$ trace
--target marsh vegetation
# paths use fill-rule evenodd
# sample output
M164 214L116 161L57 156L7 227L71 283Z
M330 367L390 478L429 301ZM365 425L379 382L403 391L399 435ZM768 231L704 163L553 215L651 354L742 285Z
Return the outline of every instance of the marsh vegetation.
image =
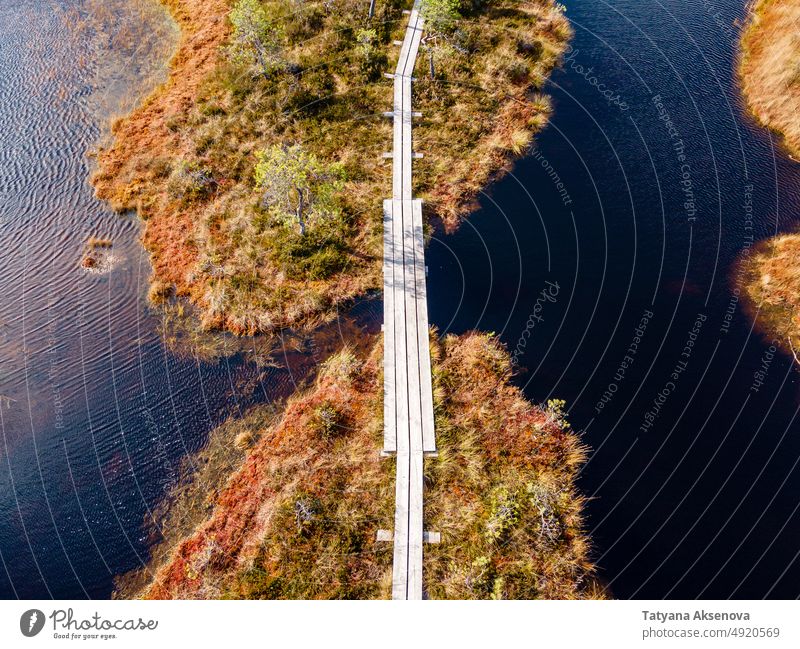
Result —
M230 453L247 455L223 487L214 487L199 509L205 518L171 549L170 556L141 594L154 598L382 598L391 594L391 545L376 540L377 529L392 529L394 514L394 462L379 455L382 425L381 345L377 343L366 355L346 348L324 363L314 385L290 399L280 419L271 423L259 406L236 425L223 428L213 439L226 440ZM559 401L534 407L510 384L511 364L507 352L490 335L432 337L439 458L426 461L426 528L442 532L442 544L426 546L424 562L425 588L431 598L577 598L605 596L594 575L589 544L581 523L582 500L575 490L575 477L586 456L582 445L565 420Z
M182 40L167 84L129 117L115 126L115 144L100 152L96 188L118 209L137 209L146 223L144 242L153 257L154 280L172 286L176 295L190 298L199 308L202 326L242 333L268 332L287 326L311 327L332 316L338 307L380 285L382 246L381 200L390 194L390 172L380 155L391 143L390 123L381 114L391 106L391 83L381 77L397 57L393 40L402 36L404 4L397 0L377 3L372 18L363 2L334 0L297 4L268 0L213 1L169 0L168 4L182 28ZM417 74L415 103L425 116L417 128L419 147L427 153L415 172L417 191L427 202L428 215L452 227L472 208L476 193L526 150L534 133L546 123L550 105L539 90L564 49L570 30L560 7L549 0L431 3L430 24ZM157 302L165 288L153 292Z
M759 0L752 5L750 22L743 35L740 69L743 91L749 108L761 124L780 133L791 155L800 158L800 40L797 35L797 26L800 21L800 0ZM744 305L754 317L759 328L775 340L776 344L800 364L800 233L787 233L759 243L754 249L741 257L738 270L744 281Z

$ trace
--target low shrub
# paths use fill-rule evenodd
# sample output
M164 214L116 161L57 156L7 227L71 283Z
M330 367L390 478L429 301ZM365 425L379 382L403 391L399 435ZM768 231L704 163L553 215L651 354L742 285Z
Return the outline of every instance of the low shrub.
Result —
M179 197L188 201L206 198L216 189L217 183L211 171L197 162L180 161L175 167L169 177L167 188L172 197Z
M149 597L303 598L375 598L391 596L392 545L376 541L376 531L393 526L395 464L379 456L382 440L381 344L377 343L365 361L346 348L323 363L314 385L291 399L281 420L254 443L243 465L218 496L214 513L178 546L170 563L160 570L145 594ZM424 547L423 570L425 590L430 598L505 599L604 597L594 575L581 518L583 501L575 489L575 477L584 453L578 439L542 409L526 402L507 374L500 376L479 358L504 353L497 341L485 335L470 334L432 342L438 458L425 460L424 528L441 532L441 543Z
M312 427L315 433L320 436L323 440L328 441L338 436L344 432L344 419L334 403L326 401L314 410L312 421Z

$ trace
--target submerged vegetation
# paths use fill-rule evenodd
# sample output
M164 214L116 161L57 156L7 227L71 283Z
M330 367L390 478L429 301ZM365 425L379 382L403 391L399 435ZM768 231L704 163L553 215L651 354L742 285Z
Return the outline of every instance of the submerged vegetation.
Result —
M169 560L172 549L188 534L211 514L220 492L231 473L240 467L248 451L266 430L276 422L278 406L262 406L252 410L240 418L232 418L212 431L204 448L196 454L185 459L179 473L192 478L181 480L167 497L152 514L151 536L153 541L150 564L155 566L163 564ZM119 599L135 597L142 588L146 587L151 576L146 568L124 574L117 580L114 597Z
M748 106L761 124L782 134L786 145L792 155L800 157L800 42L796 28L800 21L800 0L757 0L752 7L750 21L742 39L742 58L740 68L743 90ZM800 233L789 233L761 242L739 260L738 272L744 281L743 299L745 307L756 319L756 324L772 338L774 343L800 363L800 241Z
M382 73L392 68L406 21L401 0L375 3L373 16L359 0L324 0L299 4L273 0L164 0L183 31L168 81L137 110L114 125L114 145L98 151L97 192L119 210L136 210L145 222L144 243L154 261L149 300L164 307L164 330L176 348L202 349L210 359L222 352L204 339L209 328L251 334L291 327L306 330L326 320L344 303L381 285L382 199L390 195L390 174L380 155L391 145L391 124L383 114L392 104L392 88ZM260 406L215 430L187 480L175 491L156 525L160 537L151 565L121 581L118 595L154 598L381 598L390 596L392 548L375 537L379 529L392 529L394 514L394 465L379 454L383 426L381 344L365 335L321 363L314 384L292 396L279 418L270 406ZM425 528L441 532L441 544L426 548L423 571L428 595L437 598L585 598L605 595L594 577L574 481L585 451L565 420L560 401L533 407L510 382L512 367L507 353L492 336L474 334L431 340L439 457L425 463ZM571 36L561 5L549 0L424 0L423 11L427 23L417 67L414 104L423 116L415 127L415 142L426 157L415 164L415 194L425 199L426 215L452 229L470 211L480 190L505 171L547 121L551 106L540 90ZM185 303L188 297L201 327L179 327Z
M109 122L130 112L167 77L169 59L178 39L178 30L165 8L156 0L77 0L79 1L52 5L51 9L65 28L60 33L69 45L71 63L79 68L90 84L88 102L92 112L108 122L101 125L103 141L107 139ZM65 71L62 66L53 65L51 71L52 79L60 83ZM19 11L26 11L21 5ZM102 65L95 64L102 59Z
M113 145L98 152L97 192L119 210L137 209L146 224L143 240L153 259L156 302L172 294L195 302L204 328L223 328L238 333L268 332L287 326L312 326L332 315L343 303L379 286L382 252L381 200L390 194L390 174L380 155L391 145L391 125L381 114L391 106L391 82L381 77L397 59L393 40L401 38L405 23L400 0L376 3L372 18L365 3L354 0L326 0L298 5L277 0L164 0L183 30L168 82L128 117L115 124ZM427 212L452 228L471 207L478 192L524 150L549 117L549 100L538 92L562 53L571 32L561 7L551 0L494 0L490 1L428 0L423 8L429 22L416 72L415 107L424 114L415 130L417 145L426 154L415 170L416 193L426 199Z
M113 266L116 260L111 250L114 242L110 239L93 236L90 236L84 246L82 258L80 264L81 268L88 272L95 273L101 273L108 272Z
M177 544L139 595L151 598L382 598L391 595L391 544L375 540L378 529L392 529L394 512L394 468L391 461L379 456L382 431L381 348L377 344L366 356L347 348L325 362L313 387L291 398L280 420L270 425L257 407L239 425L226 428L215 440L225 439L233 454L248 453L223 488L214 487L199 509L209 517ZM471 334L432 342L439 458L426 462L426 528L442 532L441 544L426 546L424 558L425 588L431 598L570 598L604 596L594 577L581 520L582 502L573 483L585 451L565 421L558 401L541 408L530 405L509 382L511 366L508 355L491 336Z

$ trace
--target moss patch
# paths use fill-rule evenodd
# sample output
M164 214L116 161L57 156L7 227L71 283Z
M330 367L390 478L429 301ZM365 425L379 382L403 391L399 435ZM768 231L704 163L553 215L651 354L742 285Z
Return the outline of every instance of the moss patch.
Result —
M333 316L342 305L381 285L382 233L382 199L390 195L390 170L380 153L391 146L391 123L381 115L392 106L392 85L381 73L393 67L398 51L391 41L402 38L406 20L400 0L377 3L375 17L368 19L367 5L359 0L330 0L305 3L300 7L277 0L262 0L278 49L269 54L281 63L265 71L241 56L231 56L228 1L165 0L182 28L182 38L168 82L133 114L114 125L115 143L98 153L97 192L119 210L136 209L145 221L144 244L153 257L154 277L197 304L203 326L250 334L294 326L311 327ZM426 216L436 215L451 229L472 207L480 189L507 169L512 160L525 151L535 132L545 125L551 107L539 90L561 55L570 34L568 22L553 0L499 0L489 3L461 3L461 17L445 41L425 39L416 70L415 105L425 116L416 127L415 138L426 157L415 165L416 193L426 200ZM322 164L338 166L347 180L339 194L339 216L303 237L265 212L255 173L258 150L300 144Z
M375 542L377 529L392 529L394 513L394 462L379 456L382 434L381 348L378 343L366 359L346 350L327 360L313 388L292 398L281 420L258 436L242 465L215 499L211 516L183 540L143 593L150 598L388 598L391 593L391 544ZM579 598L604 596L595 579L581 520L582 501L574 486L576 472L584 458L584 450L564 419L559 402L533 407L509 381L511 369L509 357L493 337L473 334L432 342L435 382L435 406L439 457L425 460L425 528L442 532L442 544L425 546L424 571L426 592L433 598Z

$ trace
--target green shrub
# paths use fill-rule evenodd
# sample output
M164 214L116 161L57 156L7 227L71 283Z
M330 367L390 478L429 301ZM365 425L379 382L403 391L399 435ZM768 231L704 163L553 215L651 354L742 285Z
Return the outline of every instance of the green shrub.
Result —
M326 441L338 436L343 432L343 417L339 411L333 403L327 401L315 409L313 416L312 424L316 433Z
M382 72L388 68L388 59L384 51L377 46L380 44L378 34L375 29L360 29L355 33L355 38L358 44L357 49L357 56L360 75L365 82L377 81L381 76Z
M274 229L269 241L272 260L288 275L294 278L314 280L324 279L344 269L348 262L349 256L341 238L335 231L332 237L327 235L321 227L310 230L303 236L286 227L279 227Z
M466 580L467 587L475 594L480 597L484 597L490 593L495 580L495 571L491 561L487 556L479 556L471 564Z
M496 490L491 497L491 506L489 518L486 524L485 533L486 539L491 542L500 543L505 540L512 529L516 526L520 519L520 505L515 495L509 492L504 485Z

